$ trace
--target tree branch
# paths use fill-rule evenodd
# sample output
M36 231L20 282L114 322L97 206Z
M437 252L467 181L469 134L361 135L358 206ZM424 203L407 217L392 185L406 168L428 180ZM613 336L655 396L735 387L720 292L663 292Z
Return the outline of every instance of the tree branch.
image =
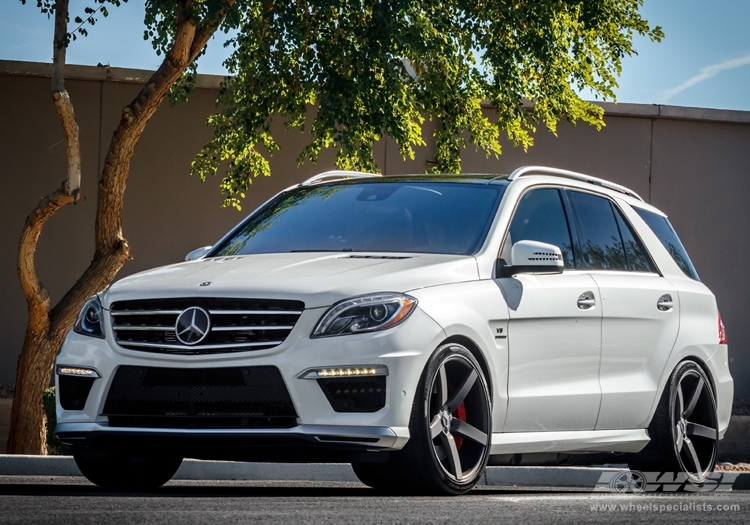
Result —
M53 98L60 120L64 133L66 141L67 167L66 178L62 189L76 201L79 197L81 184L81 164L79 130L77 123L73 106L67 91L66 90L53 92Z
M134 101L123 109L120 123L114 134L105 162L99 186L96 228L96 251L95 258L106 255L119 244L124 242L122 235L122 220L123 196L134 150L146 125L174 84L198 55L225 17L227 11L235 0L228 0L225 9L219 12L209 27L203 27L199 35L192 11L192 0L181 0L177 9L177 25L173 45L162 63L142 89Z
M226 0L226 6L218 11L213 19L202 25L196 32L190 52L191 62L197 58L197 57L226 17L230 8L232 7L236 0Z
M111 251L103 256L94 259L72 288L63 297L52 310L50 314L49 334L51 338L63 337L73 324L83 303L91 296L103 290L112 282L119 270L129 257L129 246L124 239L113 247Z
M69 0L56 0L55 13L55 20L53 42L53 61L52 92L61 92L65 90L64 81L64 68L66 59L67 41L67 26L69 10Z
M73 201L73 197L61 188L46 196L37 206L27 218L22 233L18 252L17 269L21 286L27 301L30 319L42 316L46 318L49 310L49 294L38 278L35 266L35 254L37 243L43 227L47 220L61 207Z
M67 164L66 179L62 190L77 200L80 194L81 178L81 164L79 131L72 103L65 87L64 71L66 58L67 42L67 29L69 0L56 0L55 15L55 25L53 43L53 63L52 86L53 98L62 126L66 141Z

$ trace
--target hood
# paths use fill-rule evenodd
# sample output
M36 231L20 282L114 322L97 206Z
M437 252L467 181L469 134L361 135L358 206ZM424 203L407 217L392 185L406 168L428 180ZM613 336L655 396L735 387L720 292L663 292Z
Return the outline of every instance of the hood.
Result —
M302 300L307 308L324 307L346 298L367 293L386 292L403 292L436 285L477 280L478 274L475 258L468 256L429 254L338 253L332 254L310 253L280 253L211 258L181 263L154 269L129 276L112 285L103 295L103 306L108 309L112 303L121 300L180 297L235 297Z

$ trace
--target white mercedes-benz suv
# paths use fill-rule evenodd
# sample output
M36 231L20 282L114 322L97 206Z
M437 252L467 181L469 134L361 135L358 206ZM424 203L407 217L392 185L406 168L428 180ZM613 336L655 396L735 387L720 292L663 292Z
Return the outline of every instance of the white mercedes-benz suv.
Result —
M57 438L72 446L77 466L90 481L106 488L153 489L169 481L185 457L245 461L351 463L362 482L381 491L456 494L471 490L488 464L577 464L608 453L642 469L679 472L695 485L704 483L715 465L718 442L728 427L733 395L725 334L714 295L702 283L666 216L628 189L587 175L549 168L525 166L508 175L425 175L384 177L352 172L328 172L281 192L251 214L214 245L191 252L187 261L126 277L86 302L56 361Z

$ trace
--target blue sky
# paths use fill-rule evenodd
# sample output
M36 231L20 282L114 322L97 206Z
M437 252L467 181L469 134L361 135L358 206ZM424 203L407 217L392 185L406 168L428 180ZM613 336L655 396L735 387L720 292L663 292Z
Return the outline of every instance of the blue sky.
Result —
M661 25L667 36L659 45L638 37L636 45L639 55L625 60L618 93L618 102L655 103L727 109L750 110L750 29L750 0L646 0L642 12L651 23ZM112 8L109 16L90 29L90 36L72 43L68 53L68 63L96 65L101 62L120 67L154 69L160 62L149 42L143 40L143 0L131 0L119 8ZM40 14L33 0L24 5L18 0L0 0L0 59L46 62L51 60L52 21ZM221 63L226 53L219 41L211 41L206 55L200 61L198 72L220 74L224 73ZM91 2L82 0L71 0L71 12L75 15Z

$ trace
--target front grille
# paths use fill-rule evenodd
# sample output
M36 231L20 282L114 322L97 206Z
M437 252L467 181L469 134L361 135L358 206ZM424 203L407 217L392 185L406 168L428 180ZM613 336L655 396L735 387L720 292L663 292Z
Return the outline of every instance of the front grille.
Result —
M385 407L386 393L386 379L384 375L374 377L344 378L333 378L317 379L318 383L335 412L375 412Z
M132 366L120 366L117 371L110 387L102 414L109 417L110 426L125 426L171 428L280 428L295 426L297 414L280 372L275 366L227 368L187 369Z
M162 353L196 354L232 352L269 349L281 344L290 333L304 309L304 303L299 301L217 298L176 298L113 302L111 309L112 328L117 342L121 347L133 350ZM208 312L210 319L210 330L203 340L193 345L186 345L178 339L176 331L177 317L189 307L198 307Z

